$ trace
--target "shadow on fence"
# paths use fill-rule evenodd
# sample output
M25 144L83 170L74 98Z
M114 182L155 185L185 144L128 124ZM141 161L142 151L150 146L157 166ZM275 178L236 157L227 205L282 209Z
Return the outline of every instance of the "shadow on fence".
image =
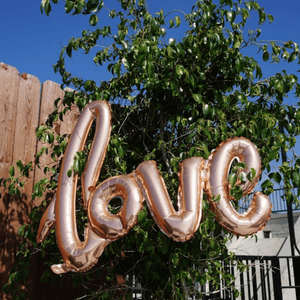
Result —
M33 160L37 152L44 144L36 141L35 132L36 127L42 124L47 120L48 116L54 109L54 100L58 98L63 98L65 92L61 90L59 84L49 81L41 84L37 77L24 73L20 75L17 69L0 62L0 128L1 132L0 139L0 178L8 178L9 171L9 167L16 164L19 159L25 164ZM7 299L2 287L8 280L8 276L15 259L15 254L20 241L17 233L20 226L28 222L28 214L34 206L39 205L42 200L33 202L31 198L33 191L34 184L45 177L44 171L33 164L33 170L24 187L24 194L19 197L10 197L7 192L2 186L0 190L1 197L0 202L0 224L1 228L0 235L0 299ZM78 115L78 111L74 110L62 121L57 121L58 134L71 133L76 119ZM52 161L50 155L42 157L41 166L45 166Z

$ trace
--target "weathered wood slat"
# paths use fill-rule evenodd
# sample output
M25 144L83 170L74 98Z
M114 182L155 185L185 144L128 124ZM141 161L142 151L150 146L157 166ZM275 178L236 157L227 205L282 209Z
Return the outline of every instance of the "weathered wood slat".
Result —
M16 68L11 67L1 63L0 66L0 128L1 132L0 155L0 176L8 175L8 170L12 163L14 144L15 126L17 111L17 106L19 83L20 77L18 72Z
M42 89L40 109L39 126L45 123L48 118L48 116L54 109L54 101L58 98L63 99L65 92L61 90L60 85L51 81L47 81L42 85ZM64 116L64 120L62 121L59 120L54 123L54 129L57 134L70 134L74 127L79 114L78 108L74 105L71 110ZM35 173L34 184L40 180L46 177L49 179L51 175L50 173L46 175L44 174L43 170L45 166L53 167L57 163L52 161L51 154L50 150L48 154L44 154L40 159L40 166L35 168ZM38 142L37 147L37 152L43 147L49 144L42 142ZM36 199L34 205L38 205L41 203L42 199ZM60 105L58 111L60 112L62 109L62 105ZM71 91L70 89L67 91Z
M46 81L42 86L41 99L40 103L39 126L45 123L48 118L48 116L54 109L54 101L58 98L64 98L64 91L60 89L60 85L51 81ZM44 167L48 166L49 167L53 167L55 164L51 157L51 151L50 150L48 154L41 155L40 162L40 167L35 166L35 171L34 184L46 177L49 179L51 175L49 172L46 176L44 173ZM48 143L45 143L40 141L37 145L37 152L43 147L48 147ZM42 199L36 199L33 205L40 205Z
M1 63L0 68L0 128L1 132L0 139L0 177L8 177L9 168L12 164L14 145L14 139L17 110L17 105L19 82L19 74L16 68L11 67ZM2 196L0 200L0 227L1 225L0 236L1 250L0 268L6 270L6 266L2 264L5 253L4 244L9 237L7 235L7 226L11 217L8 212L9 200L5 193L3 186L0 190Z
M14 141L17 117L17 107L18 101L20 76L16 68L0 63L0 128L1 132L0 139L0 177L7 178L9 169L13 162L13 154L16 146ZM2 196L0 200L0 224L1 228L0 233L1 251L0 255L1 287L8 279L9 272L13 264L15 255L14 251L17 244L16 225L13 221L16 215L16 209L12 207L12 199L8 195L3 186L0 190ZM0 298L4 300L5 296L0 288Z
M13 142L12 165L16 165L17 160L21 160L25 164L34 159L36 148L35 129L37 125L39 112L38 102L40 97L40 82L36 77L29 75L20 76L19 82L16 111L15 127L14 134L10 138ZM6 227L6 235L12 238L6 238L5 245L5 253L3 261L8 270L10 270L13 264L15 252L18 247L18 229L25 223L29 223L28 214L31 209L31 195L33 187L33 172L31 172L29 180L27 178L21 197L9 197L9 202L7 206L7 213L8 217ZM20 173L15 169L16 177Z
M0 178L9 178L9 167L14 164L20 159L25 164L32 160L33 164L33 170L30 174L30 178L25 180L26 183L21 196L17 198L9 197L7 192L1 186L0 191L2 197L0 201L0 288L0 299L7 299L2 289L3 284L7 282L9 273L14 262L15 252L19 244L17 233L19 227L23 224L29 221L27 217L32 207L40 204L42 199L38 199L33 202L31 196L33 190L34 184L46 176L43 171L46 165L50 166L54 164L49 154L42 157L40 161L40 169L34 165L35 156L36 152L44 146L48 147L47 143L37 142L35 134L36 127L44 123L54 108L54 100L58 98L64 99L64 92L60 88L59 84L48 81L43 84L41 93L41 85L39 81L36 77L26 74L20 75L16 68L0 63L0 128L1 132L0 137ZM57 121L55 131L62 134L70 134L74 127L79 114L78 109L74 106L70 112L64 117L64 121ZM16 177L20 174L15 167Z
M14 139L14 149L12 162L14 166L19 159L25 164L29 163L30 161L34 161L34 157L36 153L36 141L35 130L38 124L39 110L40 89L41 85L39 79L31 75L23 74L20 78L19 85L19 89L17 105L17 110L16 125ZM22 191L22 197L12 202L12 207L11 208L14 213L11 224L15 224L16 228L25 222L27 213L31 210L32 204L31 196L33 189L33 180L34 172L30 172L30 178L25 178L25 185ZM19 175L16 169L16 175Z
M71 110L67 112L67 113L64 117L63 121L60 124L60 134L71 134L76 124L76 122L80 114L79 111L78 107L76 105L72 105ZM66 91L72 92L72 90L67 88ZM62 104L60 107L62 108ZM61 109L60 110L61 112Z

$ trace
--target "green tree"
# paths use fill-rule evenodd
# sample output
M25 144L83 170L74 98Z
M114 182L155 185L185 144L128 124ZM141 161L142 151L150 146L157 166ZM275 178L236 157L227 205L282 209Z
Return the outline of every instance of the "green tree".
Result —
M267 78L263 78L263 71L257 60L243 54L244 49L254 45L259 48L263 60L273 62L299 60L299 45L293 42L259 42L260 29L243 32L250 14L258 14L260 24L273 20L256 1L211 0L197 1L188 14L174 11L165 14L162 10L151 16L146 0L118 0L119 10L109 10L101 0L65 0L66 13L89 15L90 29L82 31L82 37L73 37L62 50L54 70L62 75L62 88L72 87L74 92L67 92L64 99L55 101L55 106L64 105L64 109L60 114L56 108L45 124L37 129L37 138L49 141L54 160L60 159L65 150L67 137L54 135L53 122L61 117L75 104L81 110L91 101L102 99L112 103L113 120L112 133L104 165L99 181L113 176L132 172L142 161L152 159L157 161L172 200L176 202L178 182L177 174L180 161L193 156L208 158L209 154L223 141L236 136L243 136L249 139L258 147L262 162L262 168L271 179L262 183L263 193L270 194L273 190L273 182L282 183L288 191L286 195L289 202L298 201L289 189L300 186L299 159L292 165L285 163L280 166L278 172L271 169L271 162L280 158L280 148L283 144L286 151L294 147L300 130L300 111L292 106L285 105L284 98L293 92L299 98L300 88L297 76L283 71ZM176 243L164 235L154 222L146 206L139 215L139 223L127 236L109 245L103 254L93 276L100 279L95 290L89 285L90 275L67 274L59 277L46 270L42 280L49 282L67 282L71 278L74 284L88 286L85 298L114 299L130 299L130 280L134 275L140 283L146 299L183 299L190 295L198 295L194 282L205 284L208 280L216 291L220 288L220 275L229 288L233 278L223 267L234 257L226 248L226 242L232 237L213 219L214 215L209 209L209 203L204 198L202 222L199 229L191 240L184 243ZM18 254L20 261L15 267L5 290L16 298L21 297L20 285L26 281L25 269L31 245L40 248L42 254L57 251L54 234L39 246L35 241L39 221L44 209L45 203L31 212L32 224L22 227L19 232L27 239L22 243ZM93 56L95 65L106 68L111 75L109 79L100 83L80 78L68 72L64 62L76 51L83 50L86 55L99 44L103 48ZM44 170L53 174L50 180L45 180L36 185L33 197L40 197L44 189L56 191L58 168ZM77 156L73 171L82 173L93 135L92 128L85 150ZM43 0L40 9L48 15L57 0ZM84 226L87 219L82 208L78 214L79 232ZM98 17L99 13L107 12L113 24L102 24ZM11 194L19 194L12 175L9 184ZM49 255L49 265L60 262L57 255ZM184 22L188 30L182 37L178 29ZM176 39L164 40L171 29ZM80 186L78 192L78 201L82 200ZM38 160L45 149L36 155ZM29 170L19 163L19 168Z

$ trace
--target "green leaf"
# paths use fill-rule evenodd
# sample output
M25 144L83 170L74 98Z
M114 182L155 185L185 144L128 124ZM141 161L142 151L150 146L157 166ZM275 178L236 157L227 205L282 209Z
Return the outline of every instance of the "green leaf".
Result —
M282 178L281 177L280 173L278 172L274 172L276 173L271 173L269 176L269 178L273 179L275 182L280 183Z
M126 153L124 148L120 145L118 148L118 153L122 159L123 157L124 159L125 153Z
M65 9L66 13L67 13L71 12L74 7L74 2L70 1L66 1L65 5Z
M182 126L185 127L187 126L187 118L182 118L181 121Z
M238 73L239 71L239 73L243 71L244 67L244 63L242 59L238 58L237 58L235 62L235 66Z
M251 17L250 16L249 11L245 9L242 9L242 14L244 22L247 18Z
M262 72L261 67L257 65L255 68L256 74L256 78L260 78L258 79L262 78Z
M69 57L72 57L72 48L73 50L72 44L69 44L66 48L66 52Z
M175 266L178 264L179 260L178 255L177 254L173 254L171 258L171 261L174 267Z
M288 62L292 62L293 61L297 58L297 55L294 51L290 56L288 60Z
M141 223L146 219L147 213L147 212L143 210L139 212L138 215L138 222Z
M214 221L210 218L208 218L206 222L208 230L209 229L210 230L214 230L215 226L215 225Z
M72 169L69 169L67 172L67 176L70 177L72 176Z
M77 0L75 11L74 15L75 14L80 14L81 13L83 9L83 5L80 0Z
M117 76L120 76L120 69L121 71L120 63L119 62L115 64L113 68L113 69L116 75L117 73Z
M181 65L176 65L176 74L180 76L181 77L184 73L184 67Z
M254 9L259 10L260 9L260 5L255 1L253 1L253 5Z
M284 43L284 47L288 48L292 48L292 46L290 46L294 43L291 41L286 42Z
M272 46L272 48L274 55L278 55L280 53L281 49L282 48L276 45L275 46L275 42Z
M234 22L235 18L236 14L235 16L235 11L227 11L226 16L227 16L227 20L232 24Z
M249 9L247 10L252 10L253 6L253 1L247 1L245 4L245 6Z
M15 173L14 168L14 166L11 166L9 169L9 173L10 177L14 177Z
M149 62L148 65L147 69L149 77L149 78L153 78L155 71L155 64L154 66L153 62Z
M210 200L210 201L215 202L219 203L218 202L220 201L221 197L221 195L218 195L216 198L213 194Z
M300 187L300 173L295 171L293 171L292 176L292 180L294 187Z
M135 31L137 28L137 21L132 21L130 24L130 25Z
M251 178L253 179L256 175L256 170L253 168L250 169Z
M237 180L237 175L235 172L234 174L230 174L228 178L228 180L232 188L234 186Z
M198 103L201 103L202 101L202 96L199 94L193 94L193 96L194 100Z
M196 147L191 147L189 151L189 156L192 157L194 156L197 149Z
M233 46L234 49L238 49L241 45L241 43L242 43L240 39L235 39Z
M206 104L202 106L204 107L202 108L204 116L209 116L211 113L212 109L210 105Z
M86 5L88 13L94 12L97 8L99 4L99 0L89 0L87 4Z
M269 158L270 162L271 161L277 158L278 156L278 152L276 151L272 151L271 153L270 151Z
M178 27L180 25L181 21L180 17L176 16L175 19L176 27Z
M233 168L236 170L240 169L244 169L246 166L245 162L241 161L243 162L240 162L236 163L235 167Z
M16 163L17 167L19 171L23 171L24 170L24 166L22 162L20 161L22 160L18 160Z
M93 26L95 26L99 20L98 16L94 14L92 15L91 16L89 20L89 23Z
M241 199L243 195L243 192L240 186L235 186L235 187L230 189L229 194L232 197L237 201Z
M24 236L27 225L22 225L18 230L18 235L19 237L23 237Z
M125 59L122 59L122 62L125 68L128 69L130 68L130 65L127 59L123 58Z
M74 167L75 172L79 174L81 174L84 170L84 162L82 160L78 159L79 160L75 160L73 165Z
M169 22L170 22L170 28L174 27L174 20L171 19Z
M263 59L264 61L268 61L269 57L269 53L268 52L264 52L263 55Z
M274 20L274 17L270 14L267 15L267 16L271 24Z
M49 0L43 0L41 6L41 10L42 12L42 7L43 7L45 12L48 17L51 10L51 5Z
M262 183L261 187L263 188L272 187L273 185L271 181L270 180L266 180Z
M266 18L266 13L261 9L259 9L259 24L263 24L261 23L265 22Z
M52 144L54 141L54 135L51 133L47 133L46 136L46 142L50 144Z

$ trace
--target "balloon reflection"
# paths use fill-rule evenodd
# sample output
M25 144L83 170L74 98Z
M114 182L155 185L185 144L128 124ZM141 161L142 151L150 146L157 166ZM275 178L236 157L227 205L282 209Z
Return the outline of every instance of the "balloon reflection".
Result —
M244 195L249 194L257 183L260 173L261 163L257 148L248 140L242 137L230 139L222 143L211 155L208 160L197 157L192 157L182 161L178 176L179 180L178 195L178 211L174 209L162 177L154 161L143 161L132 174L111 177L96 187L105 156L110 137L111 127L111 112L109 104L103 101L96 101L87 105L80 117L70 138L62 163L56 196L45 212L40 222L37 239L41 243L56 225L56 238L64 263L51 266L53 272L59 274L71 271L84 272L92 268L97 262L103 251L108 244L126 235L138 221L137 217L145 198L153 218L161 230L168 236L176 241L183 242L192 238L199 226L202 214L203 188L210 200L220 194L220 201L211 201L211 207L215 214L217 219L223 227L235 234L244 236L253 234L264 227L270 216L272 206L267 196L260 193L256 193L247 211L241 215L234 209L230 202L228 178L228 174L233 160L244 161L247 166L246 173L253 167L257 173L252 182L246 180L241 186ZM72 167L75 154L83 150L92 122L96 117L96 131L86 166L82 176L83 203L87 211L89 223L86 227L83 242L78 237L75 211L77 183L78 176L73 174L69 178L67 173ZM122 199L122 208L114 215L108 209L108 203L115 197Z

